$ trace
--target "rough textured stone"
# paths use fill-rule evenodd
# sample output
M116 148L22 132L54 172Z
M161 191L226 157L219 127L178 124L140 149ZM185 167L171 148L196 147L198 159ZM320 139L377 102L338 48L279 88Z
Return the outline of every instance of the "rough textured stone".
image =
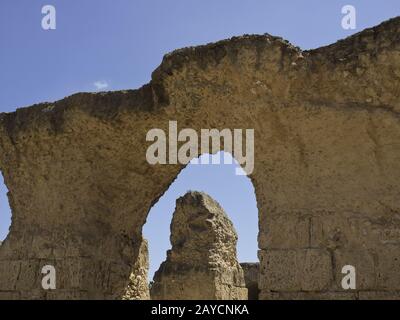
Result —
M399 277L396 248L399 244L400 190L400 18L396 18L331 45L309 51L302 51L283 40L269 35L238 37L203 46L178 50L165 56L162 63L154 72L150 83L137 90L101 93L79 93L53 103L44 103L0 115L0 169L3 173L13 217L9 235L0 247L0 293L14 297L37 292L40 281L32 283L33 269L23 267L33 260L41 267L43 261L56 263L59 287L46 298L75 297L121 299L126 291L142 245L142 228L151 207L169 187L185 165L150 165L146 160L146 133L154 127L167 131L169 120L177 120L178 128L255 129L255 167L250 177L254 185L259 213L260 283L262 297L274 290L321 290L337 292L339 278L335 277L329 285L329 274L337 275L338 265L327 260L339 252L351 251L360 256L351 261L369 261L370 251L376 252L373 269L354 265L364 272L375 274L377 291L398 292ZM26 270L29 276L19 276L20 270ZM266 269L268 261L272 264L271 272ZM285 272L278 271L279 260Z
M259 263L240 263L244 273L244 276L246 287L248 290L248 300L258 300L259 298L258 277L259 279Z
M374 258L374 254L371 252L349 248L345 250L334 250L334 260L336 273L335 276L336 281L335 282L337 290L342 290L341 281L343 277L342 270L343 266L347 265L351 265L356 267L356 288L359 290L367 290L372 288L376 288L376 274Z
M243 271L236 257L237 235L232 223L218 203L206 194L198 192L190 192L177 200L176 206L171 225L171 240L172 248L167 253L167 259L161 265L159 269L155 274L151 292L152 299L200 299L204 300L239 299L248 299L247 290L245 286Z
M282 291L325 291L330 287L333 279L331 257L328 251L317 249L299 249L295 250L276 250L260 251L259 254L261 268L260 273L260 281L259 286L261 290Z
M149 259L148 248L148 244L146 240L144 240L140 249L139 255L131 274L130 281L123 299L128 300L146 300L150 299L149 285L148 280Z

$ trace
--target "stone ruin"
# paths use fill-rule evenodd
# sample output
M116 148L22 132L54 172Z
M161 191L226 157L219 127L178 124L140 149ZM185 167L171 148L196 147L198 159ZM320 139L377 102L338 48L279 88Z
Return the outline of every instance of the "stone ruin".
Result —
M247 300L247 289L245 285L243 271L236 257L237 235L233 225L219 204L208 195L198 192L190 192L176 201L176 206L171 225L171 239L172 249L167 251L167 259L161 265L154 277L154 282L151 289L151 298L159 300L180 300L184 299L193 300L225 300L229 299L238 300Z
M259 281L260 299L341 299L400 298L400 18L395 18L331 45L303 52L283 39L267 35L247 35L207 45L179 50L165 56L160 66L154 72L150 83L137 90L99 93L79 93L53 103L43 103L0 115L0 168L7 187L12 216L10 232L0 247L0 299L122 299L136 279L137 261L142 259L142 229L150 209L172 183L185 165L150 165L146 159L146 133L153 128L166 129L170 120L177 121L180 128L202 129L251 128L255 132L254 169L249 177L254 185L259 215L258 239L260 266ZM57 289L43 291L41 268L51 264L57 272ZM357 274L357 288L346 290L341 285L344 265L355 266Z
M259 300L259 290L258 286L259 268L259 263L250 262L246 262L244 263L240 263L241 266L244 273L244 278L246 286L248 290L248 300Z
M125 292L122 299L127 300L149 300L150 296L148 278L149 262L149 258L148 245L147 240L143 239L142 244L140 248L139 254L129 278L128 284Z

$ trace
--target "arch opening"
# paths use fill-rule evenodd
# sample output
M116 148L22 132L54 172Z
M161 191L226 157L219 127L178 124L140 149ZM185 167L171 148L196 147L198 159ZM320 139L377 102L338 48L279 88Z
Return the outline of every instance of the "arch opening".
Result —
M7 193L8 195L8 190L4 182L4 179L2 174L0 171L0 247L8 235L11 225L11 216L12 218L11 207L10 209Z
M257 280L258 272L258 259L257 255L258 249L258 213L255 189L249 177L245 175L237 175L236 169L243 170L230 153L221 151L214 155L206 154L192 160L179 174L163 195L150 210L145 224L143 228L143 236L148 241L149 263L149 288L154 282L154 275L166 258L167 252L171 247L170 239L171 235L171 224L176 208L176 200L186 195L188 191L201 192L207 194L220 205L233 225L237 235L236 257L244 272L247 288L252 291L249 295L249 299L256 299L258 294ZM201 165L206 157L221 157L220 164ZM229 157L233 161L226 161ZM253 279L248 279L249 275Z

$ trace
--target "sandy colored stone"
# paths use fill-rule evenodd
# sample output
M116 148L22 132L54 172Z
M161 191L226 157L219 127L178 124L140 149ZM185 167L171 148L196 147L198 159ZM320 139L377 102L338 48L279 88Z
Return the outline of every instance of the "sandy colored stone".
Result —
M333 216L327 213L317 214L311 219L311 246L316 247L328 247L334 249L339 249L345 247L356 247L370 249L393 245L400 244L400 215L399 215L388 210L383 214L376 217L372 216L367 216L352 212L346 212Z
M176 201L176 206L171 225L171 234L170 238L172 247L167 253L167 258L156 272L151 289L151 299L174 300L191 299L211 300L240 299L247 300L247 289L245 285L243 270L237 260L236 255L237 235L233 225L220 205L207 194L199 192L189 192Z
M333 279L331 257L328 251L317 249L299 249L295 250L273 250L259 251L260 265L260 278L259 287L261 290L282 291L326 291L331 285Z
M147 240L143 240L142 246L140 248L139 255L131 274L130 278L130 282L127 287L127 290L123 298L123 299L128 300L146 300L150 299L149 285L148 280L149 260L148 245Z
M58 264L59 288L46 298L76 297L121 299L126 292L140 256L142 229L149 211L176 178L185 165L150 165L146 160L146 133L155 127L168 131L168 121L177 120L178 128L209 129L239 128L255 130L255 167L250 177L254 185L259 213L260 281L261 297L274 290L307 290L305 297L312 291L337 292L337 279L330 280L330 274L337 275L335 263L327 263L335 250L347 251L359 261L369 261L370 251L379 252L373 268L364 271L375 276L377 287L372 291L387 292L389 297L400 288L398 261L400 202L400 54L400 18L396 18L331 45L308 51L303 51L280 38L267 35L237 37L208 45L177 50L165 56L160 66L153 72L151 82L139 89L104 93L79 93L55 102L39 104L0 115L0 169L9 192L8 197L13 217L9 234L0 247L0 293L8 297L34 296L38 289L30 276L33 271L25 266L35 259L39 265L46 261ZM284 272L277 268L281 261ZM25 269L28 275L18 274Z
M259 235L259 241L264 244L265 248L273 249L290 248L296 249L297 248L310 248L310 216L302 214L295 214L284 214L271 217L266 223L269 231Z

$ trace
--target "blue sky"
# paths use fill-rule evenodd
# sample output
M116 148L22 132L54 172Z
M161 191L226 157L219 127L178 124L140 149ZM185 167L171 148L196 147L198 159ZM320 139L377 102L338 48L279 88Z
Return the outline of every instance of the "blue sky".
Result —
M6 112L39 102L56 100L79 91L115 90L139 87L150 80L151 72L159 65L164 54L177 48L211 42L245 33L256 34L268 33L281 36L304 49L314 48L326 45L400 14L400 1L396 0L306 0L300 1L278 0L201 0L142 0L84 0L80 1L62 0L0 0L0 112ZM169 223L176 198L189 189L206 191L216 198L226 210L234 222L240 237L238 250L240 260L256 261L257 213L253 189L248 178L235 175L232 167L227 165L213 166L190 166L183 171L176 182L152 210L144 232L150 241L151 257L151 274L165 257L165 250L169 247L168 236ZM6 236L10 220L10 214L4 186L0 180L0 240ZM345 31L341 26L341 8L349 3L357 9L357 29ZM57 29L46 31L41 28L41 8L48 4L55 6L57 14ZM162 219L164 223L155 224Z

